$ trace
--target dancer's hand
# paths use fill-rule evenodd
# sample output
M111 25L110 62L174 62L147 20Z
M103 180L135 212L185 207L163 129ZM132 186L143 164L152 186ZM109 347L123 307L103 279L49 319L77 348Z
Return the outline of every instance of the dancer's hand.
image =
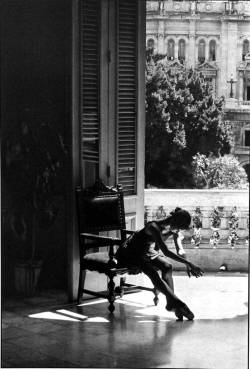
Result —
M186 271L189 278L190 278L192 274L191 271L191 266L187 265L186 266Z
M191 274L197 278L203 275L204 271L199 267L191 263L189 265Z

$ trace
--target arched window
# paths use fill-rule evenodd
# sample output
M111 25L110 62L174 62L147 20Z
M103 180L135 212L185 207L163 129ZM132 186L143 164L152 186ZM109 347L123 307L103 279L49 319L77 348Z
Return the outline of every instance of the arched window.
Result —
M249 42L248 40L244 40L243 44L242 57L243 62L245 59L246 53L247 55L250 51L249 48L250 50L249 46Z
M209 44L209 60L211 61L215 61L216 59L216 42L213 40L211 40Z
M200 40L198 46L198 60L201 64L202 63L205 61L205 42L204 40Z
M175 44L174 39L173 41L172 39L168 41L168 45L167 52L168 60L174 60L175 54Z
M148 39L147 43L147 47L150 48L154 48L154 40L152 39Z
M179 40L178 49L178 58L181 63L183 63L185 59L185 41L183 40Z

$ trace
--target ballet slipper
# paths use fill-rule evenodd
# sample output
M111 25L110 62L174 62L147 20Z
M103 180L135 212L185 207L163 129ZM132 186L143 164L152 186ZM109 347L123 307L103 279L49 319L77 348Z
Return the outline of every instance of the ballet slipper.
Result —
M175 310L175 314L179 321L183 321L183 317L185 317L190 321L194 319L194 315L191 310L190 310L186 304L185 304L181 306L176 308Z

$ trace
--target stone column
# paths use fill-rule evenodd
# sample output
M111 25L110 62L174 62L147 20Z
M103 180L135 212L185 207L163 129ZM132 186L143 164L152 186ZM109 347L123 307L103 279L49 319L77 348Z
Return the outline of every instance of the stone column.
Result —
M227 67L228 49L228 45L229 47L228 41L228 37L227 33L228 29L228 25L226 20L222 19L221 28L221 40L220 44L221 50L220 71L220 80L218 84L218 95L227 97L227 91L228 85L227 87L228 73Z
M232 21L228 23L228 52L227 57L228 73L227 78L228 80L232 74L234 81L236 78L236 70L237 60L238 54L237 56L237 51L238 25L236 21L232 22ZM234 93L234 98L236 97L235 94L236 88L235 83L233 87ZM229 97L230 90L229 87L230 84L228 84L228 88L227 90L228 94L227 96Z
M158 53L165 54L166 52L164 42L164 21L159 21L158 26Z
M178 59L178 46L179 48L178 42L179 41L175 40L175 47L174 54L175 54L174 58L177 59Z
M209 59L209 42L210 41L206 40L205 49L205 61L208 61Z
M195 66L195 30L195 20L191 19L190 18L189 29L189 40L188 63L190 67L194 68Z
M161 34L158 34L158 53L163 54L165 54L164 36L163 33L159 33Z
M244 85L243 76L244 78L243 74L243 71L239 71L239 86L238 84L239 88L239 101L243 101L244 100L243 93Z

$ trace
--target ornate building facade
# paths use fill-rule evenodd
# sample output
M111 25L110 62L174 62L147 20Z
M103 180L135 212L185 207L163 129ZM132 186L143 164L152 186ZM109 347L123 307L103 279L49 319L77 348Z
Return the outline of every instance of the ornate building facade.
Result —
M250 131L250 1L214 1L201 0L197 1L185 0L168 0L164 1L147 1L147 15L146 46L154 48L154 52L166 55L166 62L171 66L177 68L191 67L201 72L208 82L212 84L215 96L225 96L225 119L233 122L235 131L235 145L233 152L238 158L241 164L249 175Z

